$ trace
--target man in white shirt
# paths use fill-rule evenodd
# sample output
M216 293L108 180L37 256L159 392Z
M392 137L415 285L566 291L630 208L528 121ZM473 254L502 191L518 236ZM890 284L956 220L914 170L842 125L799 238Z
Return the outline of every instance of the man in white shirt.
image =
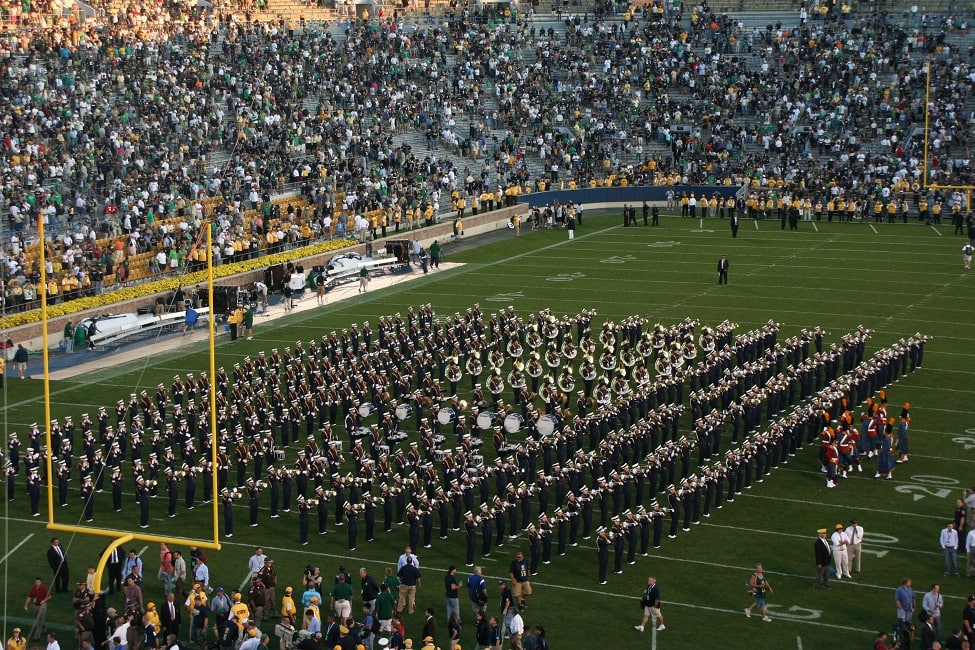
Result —
M254 554L250 558L248 562L248 568L250 572L248 580L252 580L264 567L265 557L263 553L263 549L261 547L257 547Z
M407 564L407 558L412 557L413 564L417 570L420 570L420 564L418 558L412 551L411 547L407 546L404 551L399 557L397 565L397 573L405 565Z
M924 595L922 599L922 609L933 618L933 623L935 630L935 638L941 638L941 617L943 606L943 597L940 593L940 585L936 583L932 585L931 590Z
M859 525L857 520L853 519L845 531L849 542L847 548L849 565L855 572L860 573L861 567L861 554L864 531L863 527Z
M524 630L524 622L516 606L510 608L513 612L508 626L509 630L511 646L513 650L522 650L522 637Z
M969 531L966 537L967 565L967 576L971 577L975 576L975 527Z
M958 534L954 527L954 521L947 523L946 528L941 531L940 538L940 544L944 553L944 574L947 575L950 573L957 576L958 572L956 557L958 542Z
M836 571L836 579L839 580L843 577L852 578L849 569L849 557L847 548L849 544L849 540L842 524L836 524L835 531L831 537Z
M195 572L195 579L197 583L201 584L204 590L207 590L210 582L208 568L205 562L201 559L199 559Z
M60 646L56 638L55 633L51 632L48 632L47 637L47 643L46 650L60 650Z

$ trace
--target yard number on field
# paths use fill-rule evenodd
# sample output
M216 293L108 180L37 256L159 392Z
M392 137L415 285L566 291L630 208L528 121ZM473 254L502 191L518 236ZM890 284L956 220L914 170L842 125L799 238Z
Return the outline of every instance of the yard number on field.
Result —
M900 485L894 488L899 493L912 495L915 502L927 496L932 496L938 498L947 498L952 492L956 491L960 488L958 480L948 477L932 475L914 475L910 477L916 485Z
M510 302L518 298L523 298L524 296L523 292L519 291L514 292L500 293L486 299L486 301L491 302Z
M546 278L547 281L552 282L571 282L575 280L584 278L587 276L583 273L579 272L575 272L571 273L562 273L557 275Z
M635 261L637 258L633 255L620 255L614 256L600 260L601 263L608 264L623 264L630 261Z

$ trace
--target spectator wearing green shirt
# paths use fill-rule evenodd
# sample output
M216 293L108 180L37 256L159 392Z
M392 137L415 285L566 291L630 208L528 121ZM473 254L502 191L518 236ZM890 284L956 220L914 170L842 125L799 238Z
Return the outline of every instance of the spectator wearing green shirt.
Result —
M375 614L380 624L380 634L387 637L391 634L392 630L391 623L396 602L389 585L384 583L381 587L381 591L376 600Z
M346 580L345 575L339 573L338 580L330 593L330 606L335 612L338 620L343 621L351 616L351 601L353 592L352 587Z

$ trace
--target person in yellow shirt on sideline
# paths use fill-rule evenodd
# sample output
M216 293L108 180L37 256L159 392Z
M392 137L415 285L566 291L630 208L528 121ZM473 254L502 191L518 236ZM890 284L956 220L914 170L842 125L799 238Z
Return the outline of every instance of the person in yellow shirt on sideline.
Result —
M295 625L297 614L296 604L293 598L293 588L289 586L285 590L281 603L280 615L283 621L288 621L293 626Z
M931 209L931 218L934 224L939 225L941 224L941 220L942 204L940 201L935 201Z
M241 595L238 591L233 594L233 603L230 609L228 620L238 626L239 633L243 631L246 621L250 616L248 607L245 603L241 602Z

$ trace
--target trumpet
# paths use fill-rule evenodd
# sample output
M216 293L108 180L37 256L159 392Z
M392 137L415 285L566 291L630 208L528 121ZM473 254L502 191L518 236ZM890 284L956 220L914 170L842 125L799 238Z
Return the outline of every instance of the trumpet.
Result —
M319 501L318 499L306 499L305 503L310 506L315 507L318 505Z

